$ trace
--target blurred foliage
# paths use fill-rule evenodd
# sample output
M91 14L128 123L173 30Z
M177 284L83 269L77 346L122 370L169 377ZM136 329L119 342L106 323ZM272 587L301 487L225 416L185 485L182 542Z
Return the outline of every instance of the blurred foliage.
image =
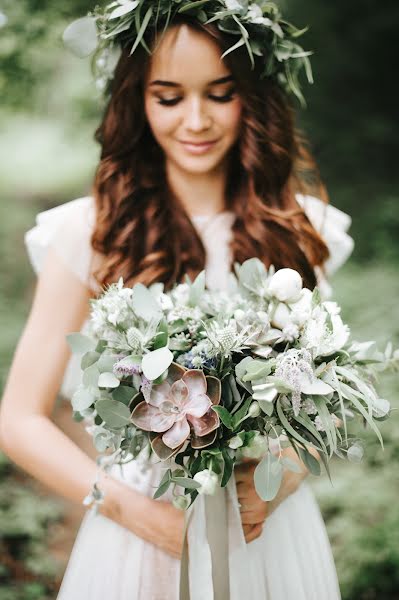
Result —
M395 0L386 0L382 8L370 0L359 0L355 3L281 0L290 20L300 26L311 25L304 39L305 48L316 50L312 60L315 84L305 88L308 109L298 115L299 123L307 132L333 203L352 215L356 249L350 262L333 280L336 298L343 305L343 315L359 340L376 339L383 343L388 337L399 343L399 283L396 270L399 253L398 173L396 166L398 151L398 131L396 81L390 41L396 37L399 23L399 6ZM55 3L48 0L3 0L0 9L9 20L0 30L0 94L3 102L0 111L0 254L0 313L2 334L0 342L0 389L5 377L29 307L34 280L23 243L23 233L33 225L35 213L88 192L99 152L92 137L103 107L91 77L89 61L80 61L63 50L60 34L71 19L84 15L95 3L90 0L71 0L67 3ZM397 600L399 593L398 506L397 502L399 443L397 411L391 420L381 425L386 447L383 452L373 434L367 432L367 448L363 464L333 463L333 486L326 477L310 480L321 505L332 543L344 600ZM0 552L9 559L0 565L0 600L45 600L51 593L57 567L46 550L48 528L61 517L59 503L39 497L34 486L0 454ZM389 376L382 381L382 394L399 406L399 385L397 376Z
M5 456L0 453L0 475L1 479L0 492L0 554L1 558L0 571L0 600L41 600L50 599L57 588L57 576L59 577L60 566L48 552L47 542L49 527L61 519L62 515L62 504L47 497L39 496L36 489L27 481L25 477L16 471Z

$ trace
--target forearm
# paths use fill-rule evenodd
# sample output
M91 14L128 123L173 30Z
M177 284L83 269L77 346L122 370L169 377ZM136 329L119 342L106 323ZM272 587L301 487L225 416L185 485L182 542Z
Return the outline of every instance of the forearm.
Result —
M49 418L43 415L33 415L21 419L16 426L8 428L1 441L5 453L19 466L58 494L74 502L81 503L91 489L96 477L97 464L90 458L61 431ZM110 475L103 474L99 484L105 495L104 502L100 507L100 511L103 515L128 528L142 538L152 541L152 532L148 517L153 500L142 495Z

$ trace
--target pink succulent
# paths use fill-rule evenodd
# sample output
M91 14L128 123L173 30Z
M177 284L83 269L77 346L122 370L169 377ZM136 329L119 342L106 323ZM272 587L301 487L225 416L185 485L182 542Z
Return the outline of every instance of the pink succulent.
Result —
M162 458L170 456L181 447L189 437L192 429L191 439L193 447L203 447L213 442L220 421L217 413L211 409L212 405L220 403L220 382L217 378L209 376L205 377L203 371L195 369L187 370L173 362L168 371L168 378L161 384L153 386L147 401L142 401L137 404L132 413L131 420L140 429L158 434L152 437L152 444L155 452ZM215 435L210 437L212 431Z

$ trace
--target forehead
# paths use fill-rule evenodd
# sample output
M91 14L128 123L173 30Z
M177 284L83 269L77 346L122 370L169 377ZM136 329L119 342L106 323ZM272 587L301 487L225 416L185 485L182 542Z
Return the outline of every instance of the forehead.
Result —
M222 51L214 40L204 32L199 32L186 25L182 25L169 28L161 39L151 57L147 78L148 81L161 80L177 82L181 84L194 87L208 84L212 81L231 74L221 57Z

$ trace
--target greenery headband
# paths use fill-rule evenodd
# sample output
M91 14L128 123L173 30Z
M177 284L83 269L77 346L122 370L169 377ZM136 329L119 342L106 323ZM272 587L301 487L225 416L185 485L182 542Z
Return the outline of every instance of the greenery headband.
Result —
M97 7L87 16L73 22L64 30L63 39L67 47L80 57L93 56L92 64L98 89L107 90L118 58L122 48L131 46L130 55L140 44L150 53L144 38L145 31L150 28L156 31L166 29L176 15L187 15L205 24L214 22L221 31L236 37L237 41L225 51L222 57L242 46L246 48L253 69L256 61L261 61L262 66L261 77L273 77L286 92L294 94L304 108L307 104L301 92L298 75L303 67L309 83L313 83L311 65L308 57L314 52L304 50L296 41L308 28L298 29L290 23L282 19L279 9L274 2L257 0L250 2L246 0L117 0L102 7Z

